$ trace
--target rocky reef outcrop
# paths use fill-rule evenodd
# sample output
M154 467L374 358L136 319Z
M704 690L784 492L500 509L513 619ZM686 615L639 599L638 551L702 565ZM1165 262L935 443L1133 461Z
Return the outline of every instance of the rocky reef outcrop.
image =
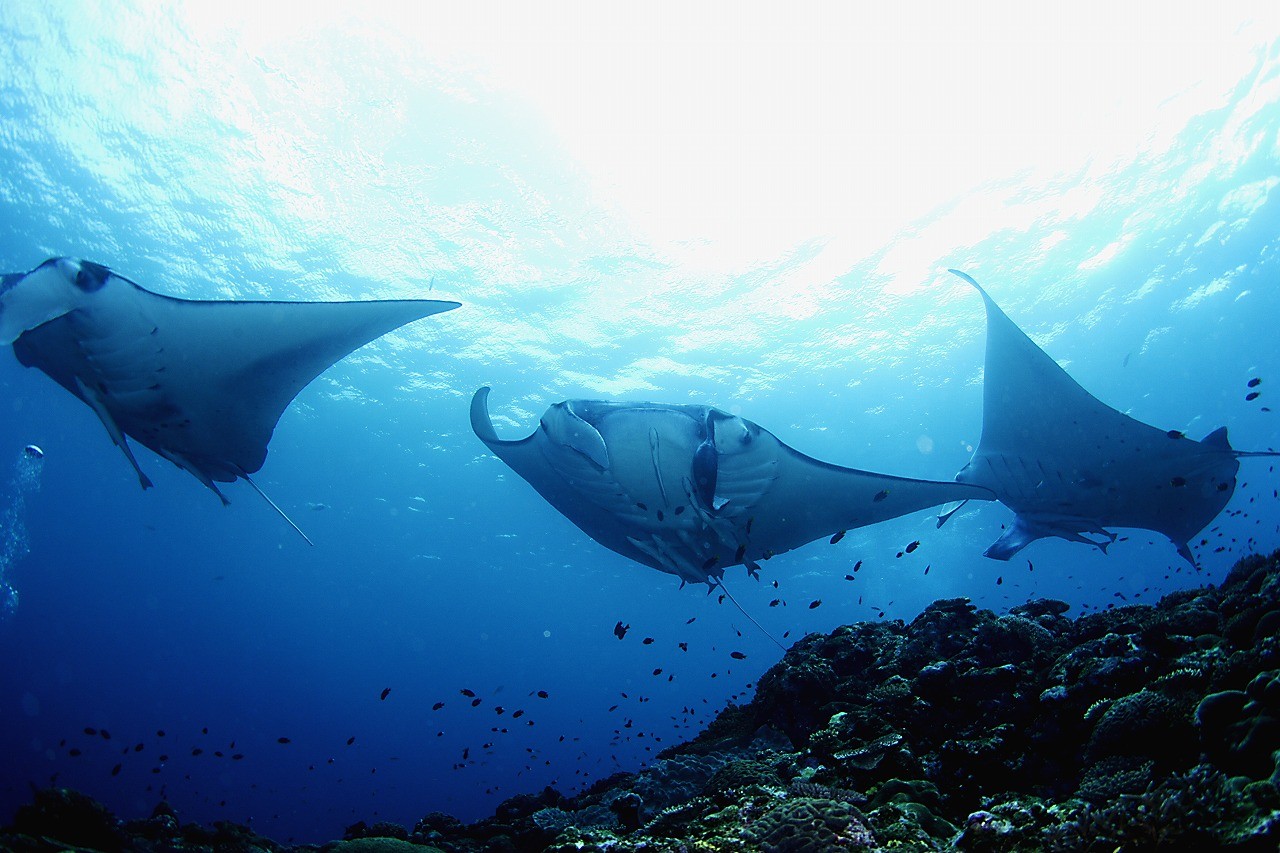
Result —
M1277 850L1280 833L1280 552L1239 562L1220 586L1175 592L1154 605L1122 606L1070 620L1065 603L1039 599L998 615L958 598L935 602L911 622L860 623L802 639L761 679L751 703L726 709L698 738L667 750L642 772L616 775L569 799L552 790L510 798L490 818L467 825L443 814L429 814L412 827L355 824L342 842L304 849L487 851L692 851L963 850L968 851ZM123 823L72 791L41 791L0 835L0 845L16 850L289 850L234 826L184 827L163 808L146 821Z

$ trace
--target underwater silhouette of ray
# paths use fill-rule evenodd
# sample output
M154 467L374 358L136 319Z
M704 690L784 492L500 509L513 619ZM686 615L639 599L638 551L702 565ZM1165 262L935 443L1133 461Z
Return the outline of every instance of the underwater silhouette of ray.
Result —
M227 503L216 483L245 479L262 467L276 423L296 394L320 373L358 347L406 323L458 307L456 302L421 300L336 302L194 301L156 294L96 263L54 257L26 274L5 274L0 280L0 342L11 344L22 365L38 368L92 408L135 470L144 489L152 484L135 459L126 437L133 439L190 473Z
M709 406L572 400L551 405L532 434L521 440L499 440L488 413L488 387L478 389L471 403L471 424L478 437L556 509L596 542L637 562L694 583L716 585L727 567L744 564L754 574L760 561L821 538L955 500L994 500L991 491L978 486L895 477L824 463L794 450L758 424Z
M1235 489L1240 457L1280 455L1274 452L1247 452L1231 449L1224 426L1199 441L1143 423L1102 403L1086 391L1012 321L970 275L954 269L949 271L974 286L984 299L987 321L981 440L968 465L956 476L956 481L988 488L1015 513L1014 523L984 554L1005 561L1036 539L1054 536L1095 546L1104 552L1116 536L1108 527L1137 528L1160 532L1172 542L1181 556L1195 564L1188 543L1225 507ZM939 526L959 507L940 515Z

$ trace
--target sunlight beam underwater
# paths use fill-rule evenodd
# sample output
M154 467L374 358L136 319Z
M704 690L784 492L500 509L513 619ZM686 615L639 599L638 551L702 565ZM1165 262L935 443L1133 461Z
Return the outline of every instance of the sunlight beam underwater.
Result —
M596 542L636 562L679 577L684 582L719 586L725 569L742 564L755 576L760 561L826 536L956 500L994 500L993 492L982 486L901 478L828 464L798 452L755 423L709 406L572 400L551 405L532 434L520 440L501 440L495 433L486 404L490 388L481 387L471 402L471 427L489 450L529 483L550 504Z
M145 490L152 485L127 444L127 435L191 474L228 504L216 483L245 479L305 539L310 540L249 478L262 467L276 423L296 394L322 372L355 349L411 321L459 307L455 301L399 300L325 302L193 301L154 293L96 263L54 257L27 273L0 276L0 343L11 344L21 364L38 368L85 403L98 415L112 440L123 451Z
M1094 546L1104 552L1117 537L1108 527L1140 528L1165 535L1188 562L1195 564L1188 543L1218 515L1234 493L1240 457L1280 455L1276 452L1241 452L1230 448L1224 426L1198 441L1148 425L1107 406L1091 395L1011 321L970 275L952 268L951 272L975 287L984 299L987 321L981 440L969 464L956 475L956 481L988 488L1015 513L1014 522L983 555L1006 561L1036 539L1053 536ZM960 507L955 505L938 516L939 528Z

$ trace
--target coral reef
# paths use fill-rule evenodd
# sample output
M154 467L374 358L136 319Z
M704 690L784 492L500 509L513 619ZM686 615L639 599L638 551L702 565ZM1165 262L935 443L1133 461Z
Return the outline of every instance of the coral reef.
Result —
M1280 554L1238 562L1221 586L1175 592L1154 605L1124 606L1069 620L1064 602L1037 600L998 615L958 598L935 602L911 622L860 623L802 639L760 680L752 702L729 708L695 740L667 749L650 768L605 779L573 798L551 790L509 798L490 818L468 825L434 812L410 830L392 824L352 825L345 840L303 850L344 851L672 851L964 850L969 851L1108 850L1275 850L1280 840ZM149 819L122 823L93 801L69 790L41 790L0 834L0 848L16 850L233 850L275 852L289 849L234 825L184 826L163 803Z

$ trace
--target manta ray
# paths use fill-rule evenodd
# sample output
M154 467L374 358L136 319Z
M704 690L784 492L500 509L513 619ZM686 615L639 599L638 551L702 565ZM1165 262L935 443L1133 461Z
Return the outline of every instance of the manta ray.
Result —
M217 484L243 479L262 494L249 475L261 469L276 423L294 396L316 376L355 349L408 322L458 307L456 302L425 300L340 302L196 301L156 294L99 264L67 258L52 258L28 273L0 276L0 343L11 344L21 365L38 368L89 406L99 417L115 445L119 446L145 489L152 485L129 447L129 437L188 472L227 503ZM264 493L271 506L297 528Z
M956 477L957 481L990 489L1016 515L1013 523L984 555L1006 561L1036 539L1053 536L1094 546L1104 552L1117 535L1107 527L1140 528L1164 534L1190 563L1195 563L1187 543L1223 509L1235 489L1240 457L1280 455L1272 452L1241 452L1230 447L1225 426L1196 441L1178 431L1157 429L1111 408L1089 394L1011 320L969 274L949 270L975 287L984 299L987 321L981 440L969 463ZM958 505L939 516L939 527L958 509Z
M995 495L982 486L901 478L828 464L798 452L756 423L710 406L571 400L551 405L532 434L520 440L502 440L496 434L486 406L490 388L481 387L471 402L471 427L488 448L591 539L625 557L688 582L719 586L726 568L742 564L755 576L759 562L819 538L956 500L993 500Z

